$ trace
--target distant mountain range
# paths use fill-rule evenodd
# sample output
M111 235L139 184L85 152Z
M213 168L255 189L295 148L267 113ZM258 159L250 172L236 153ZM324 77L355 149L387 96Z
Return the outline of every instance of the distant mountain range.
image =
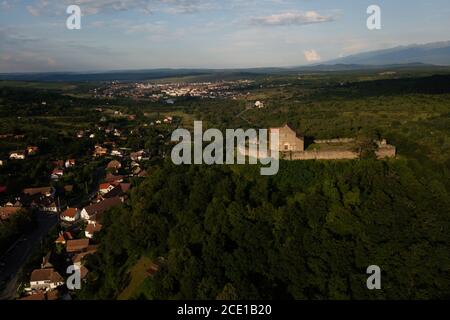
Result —
M333 60L326 63L331 65L338 64L375 65L409 64L418 64L416 63L426 64L446 66L450 66L450 41L440 42L419 45L415 45L401 46L389 49L361 53Z
M90 81L140 81L179 77L199 77L205 80L224 79L232 79L262 75L275 74L283 74L307 72L352 71L378 69L406 69L429 68L439 68L439 66L450 66L450 41L420 45L401 46L390 49L367 52L353 55L329 61L321 64L283 68L257 68L235 69L169 69L134 70L101 72L86 72L82 73L66 72L28 73L0 74L0 80L37 81L85 82Z

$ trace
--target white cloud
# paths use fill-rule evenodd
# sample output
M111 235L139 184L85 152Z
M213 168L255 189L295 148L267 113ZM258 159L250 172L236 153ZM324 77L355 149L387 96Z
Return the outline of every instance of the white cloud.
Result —
M300 25L305 25L309 24L329 22L334 20L333 16L328 16L322 15L315 11L309 11L305 12L299 11L294 11L292 12L288 12L266 16L252 18L251 23L255 25L272 26Z
M319 61L321 60L321 56L316 52L318 51L311 49L313 50L308 50L304 51L304 55L305 59L309 62L314 62Z

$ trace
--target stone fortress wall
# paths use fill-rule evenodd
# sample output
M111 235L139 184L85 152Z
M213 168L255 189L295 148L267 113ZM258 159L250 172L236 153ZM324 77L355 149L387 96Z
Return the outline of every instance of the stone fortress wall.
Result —
M347 151L321 150L310 150L312 151L294 152L281 152L281 159L288 160L340 160L338 159L346 160L350 160L359 159L359 153L351 151Z
M312 142L320 148L311 150L305 150L305 137L301 136L287 124L282 127L269 129L272 131L278 131L280 140L279 144L280 158L287 160L352 160L360 158L360 153L352 147L356 142L355 138L318 139L317 139ZM396 158L396 149L394 146L387 144L386 140L376 141L378 148L376 152L377 159L392 158ZM341 148L344 144L349 144L348 148ZM325 145L322 150L321 145Z

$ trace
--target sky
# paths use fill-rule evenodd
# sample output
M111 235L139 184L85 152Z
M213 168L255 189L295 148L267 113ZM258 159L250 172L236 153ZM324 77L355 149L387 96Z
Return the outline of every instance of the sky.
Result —
M0 0L0 73L22 72L87 71L143 69L160 68L235 68L296 66L318 63L361 52L389 48L401 45L418 44L450 40L450 2L445 0L224 0ZM367 30L367 7L374 4L381 8L382 30ZM69 5L79 5L82 14L80 30L69 30L66 26L67 15L66 10Z

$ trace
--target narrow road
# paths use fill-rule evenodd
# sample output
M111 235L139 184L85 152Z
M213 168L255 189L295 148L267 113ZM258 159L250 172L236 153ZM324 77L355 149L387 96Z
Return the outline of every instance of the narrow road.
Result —
M6 254L0 257L0 300L8 300L15 299L17 290L19 284L17 284L19 272L26 263L35 249L40 243L43 238L47 235L51 228L55 226L58 222L58 216L45 213L37 213L37 227L29 234L23 235L10 249ZM104 173L104 167L98 167L95 173L96 185L98 185ZM95 187L87 196L90 202L96 195L98 191L98 187ZM79 203L74 207L80 207L81 203Z
M18 275L21 269L26 263L35 248L39 245L41 241L48 233L51 228L56 225L58 220L56 215L51 215L44 213L37 213L37 226L31 233L23 235L19 241L4 255L0 258L0 262L5 264L0 270L0 300L7 300L14 299L16 295Z

